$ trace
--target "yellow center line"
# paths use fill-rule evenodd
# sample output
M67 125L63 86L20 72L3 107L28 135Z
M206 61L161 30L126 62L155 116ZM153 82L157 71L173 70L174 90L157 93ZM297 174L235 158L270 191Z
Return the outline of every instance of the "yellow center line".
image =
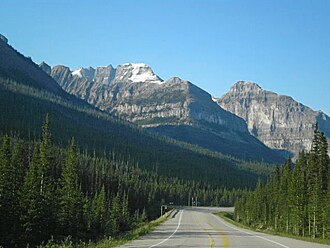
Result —
M209 241L209 248L213 248L213 242L214 242L212 237L205 228L204 229L199 220L199 219L198 215L197 217L198 221L197 223L196 218L194 218L195 223L199 225L203 230L207 232L208 237ZM194 216L196 217L196 215L194 212Z
M209 248L212 248L213 246L213 239L209 233L208 236L209 240L210 244L209 242Z
M219 229L210 223L207 223L216 231L217 231L223 240L223 248L228 248L229 246L229 242L228 238L225 234L224 232L223 232Z

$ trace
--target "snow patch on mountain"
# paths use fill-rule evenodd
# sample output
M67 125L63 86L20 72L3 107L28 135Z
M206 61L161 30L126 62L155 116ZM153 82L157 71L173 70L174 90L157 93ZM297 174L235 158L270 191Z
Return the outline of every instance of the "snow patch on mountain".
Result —
M129 80L135 83L144 82L154 83L161 84L163 83L159 78L158 76L154 74L151 68L147 65L143 63L137 63L135 64L125 64L123 65L129 68L127 68L130 72L131 70L131 75L129 78Z
M214 96L211 97L212 101L213 101L217 103L218 99L219 98L215 98Z
M80 78L84 77L82 75L82 68L80 68L76 70L71 73L73 77L74 76L78 76Z

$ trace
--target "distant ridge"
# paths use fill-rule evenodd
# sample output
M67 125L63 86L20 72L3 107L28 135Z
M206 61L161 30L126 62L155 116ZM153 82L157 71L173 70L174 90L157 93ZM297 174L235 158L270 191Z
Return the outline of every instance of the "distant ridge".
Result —
M245 81L239 81L232 86L229 92L217 100L218 104L223 108L244 119L247 123L248 128L251 134L252 134L271 148L288 150L296 157L301 150L310 151L316 122L318 122L320 130L324 132L328 139L330 138L330 118L324 113L320 111L315 111L308 107L296 101L290 96L279 95L273 92L264 90L256 83Z

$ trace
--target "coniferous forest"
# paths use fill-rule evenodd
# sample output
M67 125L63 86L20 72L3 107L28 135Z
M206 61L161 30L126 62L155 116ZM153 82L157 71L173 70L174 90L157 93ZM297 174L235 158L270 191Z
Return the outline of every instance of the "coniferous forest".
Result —
M307 153L301 152L295 164L289 160L280 168L276 170L265 185L259 179L256 190L244 193L241 199L236 202L235 207L235 219L246 225L252 226L261 229L273 230L290 234L314 238L330 238L330 177L328 147L327 141L325 135L319 131L316 126L311 151Z
M16 137L3 136L0 152L0 246L7 247L26 247L27 243L31 248L52 238L62 240L69 235L76 241L96 240L103 237L114 237L133 229L149 220L159 216L161 204L171 202L180 205L186 205L189 198L198 195L201 203L207 205L232 205L237 196L241 194L241 190L229 190L212 186L200 181L184 180L174 177L164 177L150 170L142 169L128 158L124 161L116 160L114 153L103 156L91 156L79 149L73 138L69 141L66 149L54 145L52 141L53 137L50 131L50 118L47 116L42 129L41 139L32 142L24 141Z

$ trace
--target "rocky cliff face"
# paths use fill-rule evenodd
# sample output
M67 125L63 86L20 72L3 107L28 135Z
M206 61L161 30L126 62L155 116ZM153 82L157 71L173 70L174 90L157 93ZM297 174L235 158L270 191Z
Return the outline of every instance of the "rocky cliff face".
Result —
M189 126L210 134L209 139L215 138L211 147L207 148L222 151L219 147L225 145L230 146L237 142L235 155L241 155L242 147L255 147L259 151L263 150L278 159L277 155L249 134L244 120L223 109L214 102L209 94L191 83L176 77L164 81L154 73L150 67L144 64L124 64L115 68L110 65L96 68L81 68L73 72L68 67L58 66L53 67L50 74L66 91L83 99L102 110L122 117L143 127L152 129L164 134L169 134L168 130L171 129L171 137L176 138L203 146L206 142L204 136L193 140L194 133L189 132L182 136L182 131L176 127ZM243 155L247 157L257 159L253 156ZM257 157L264 157L261 152ZM172 126L176 126L175 131ZM225 144L219 145L217 142Z
M317 120L321 130L330 138L330 120L327 115L319 111L314 111L308 107L296 101L292 98L288 96L279 95L272 92L263 90L259 85L251 82L239 81L231 87L230 91L221 98L216 100L221 107L242 118L246 121L249 131L252 134L268 146L277 149L282 149L290 151L296 156L302 150L308 151L311 147L313 136L313 132Z
M70 68L63 66L56 66L52 68L51 75L67 92L71 93L108 112L122 116L145 127L167 124L190 124L194 121L200 120L219 125L226 126L231 129L243 132L246 130L246 125L243 120L217 106L211 99L210 95L189 82L176 77L164 81L155 74L150 67L144 64L123 64L114 69L111 65L103 67L91 68L81 68L75 71L71 71Z

